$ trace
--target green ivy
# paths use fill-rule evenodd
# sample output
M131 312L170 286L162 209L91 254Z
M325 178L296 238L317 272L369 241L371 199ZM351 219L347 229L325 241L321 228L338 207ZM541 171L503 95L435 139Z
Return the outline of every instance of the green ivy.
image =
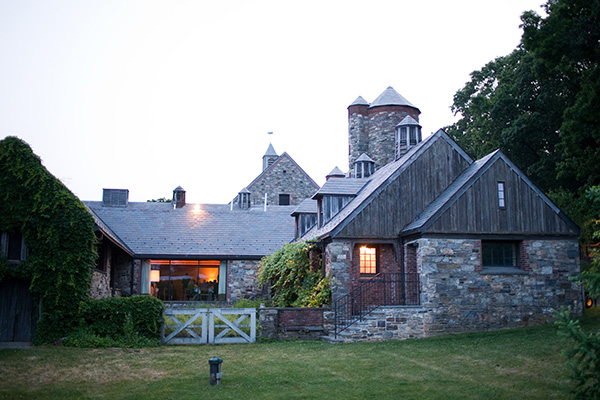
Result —
M96 258L96 239L94 233L94 220L81 201L73 194L43 166L39 157L35 155L27 143L15 137L7 137L0 141L0 214L0 231L22 232L29 252L27 261L14 268L0 262L0 279L19 277L31 280L31 290L41 308L41 318L37 324L35 343L47 343L66 335L76 326L79 303L89 296L92 274Z
M79 329L67 338L66 344L78 346L85 346L81 344L90 341L87 346L92 347L105 347L101 343L121 343L120 347L140 347L146 345L158 344L160 339L163 316L163 302L155 297L144 295L137 295L129 297L115 297L96 300L91 298L81 302L79 309ZM97 339L98 343L94 344Z
M317 249L316 244L309 241L301 241L293 243L288 243L271 255L263 257L259 265L258 281L263 284L270 284L273 305L281 307L320 307L330 303L331 292L328 277L323 277L321 271L311 272L310 267L309 251Z

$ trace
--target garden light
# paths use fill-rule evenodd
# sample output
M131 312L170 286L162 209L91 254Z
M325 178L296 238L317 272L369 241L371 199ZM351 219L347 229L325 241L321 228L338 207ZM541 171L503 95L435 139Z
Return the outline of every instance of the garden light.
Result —
M210 371L210 385L220 385L221 378L222 376L221 369L222 363L222 359L217 357L213 357L209 359Z

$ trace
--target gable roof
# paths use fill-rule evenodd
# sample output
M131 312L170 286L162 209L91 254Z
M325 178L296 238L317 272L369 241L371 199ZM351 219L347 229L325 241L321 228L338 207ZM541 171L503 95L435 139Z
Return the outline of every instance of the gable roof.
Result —
M260 180L266 175L270 173L271 171L275 169L276 165L280 163L283 159L287 159L299 170L302 175L306 177L313 186L317 189L319 188L319 185L299 166L287 152L284 152L268 167L261 172L246 188L250 189L254 184Z
M322 227L314 231L310 231L303 237L307 239L318 237L323 238L329 236L333 236L346 226L353 217L359 213L417 159L438 140L444 140L470 164L474 162L459 145L453 141L444 131L440 129L434 134L426 138L420 143L412 148L398 160L387 164L374 173L371 177L365 179L366 182L355 198L350 201L341 211ZM353 179L345 179L349 181Z
M412 222L403 229L402 235L412 234L418 232L424 232L468 190L472 187L475 182L499 160L504 161L509 168L522 179L525 184L572 229L576 232L580 232L580 228L565 215L540 189L536 187L518 167L503 153L499 150L497 150L476 161L472 164L435 200Z
M289 214L294 210L294 206L268 206L266 213L262 207L243 210L236 208L232 209L227 205L203 204L193 205L188 203L185 207L174 209L171 203L130 203L125 208L102 207L102 203L97 201L84 202L99 223L99 227L108 229L138 258L145 258L244 259L257 259L273 252L294 238L295 223Z

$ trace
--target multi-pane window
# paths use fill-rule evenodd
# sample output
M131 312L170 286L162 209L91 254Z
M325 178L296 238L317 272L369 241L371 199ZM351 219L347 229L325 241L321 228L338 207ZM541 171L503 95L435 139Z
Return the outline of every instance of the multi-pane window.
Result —
M361 246L359 255L360 259L359 261L360 265L360 274L376 274L377 272L376 251L376 247Z
M517 267L517 243L513 242L499 241L482 241L482 261L483 267Z
M505 183L503 182L499 182L497 183L498 195L498 207L501 208L505 208L506 205L505 200Z

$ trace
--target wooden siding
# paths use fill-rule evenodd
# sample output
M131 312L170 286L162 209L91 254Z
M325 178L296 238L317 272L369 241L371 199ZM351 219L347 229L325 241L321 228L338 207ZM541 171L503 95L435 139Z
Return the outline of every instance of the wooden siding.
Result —
M409 223L429 204L443 192L449 184L457 178L470 164L445 140L438 140L397 177L389 177L394 180L377 195L377 190L375 196L362 211L358 212L350 222L336 236L351 238L396 238L402 229Z
M491 167L436 220L426 232L431 233L457 233L502 234L575 235L579 233L560 216L513 170L501 159L497 159ZM505 182L505 208L499 208L497 182Z

